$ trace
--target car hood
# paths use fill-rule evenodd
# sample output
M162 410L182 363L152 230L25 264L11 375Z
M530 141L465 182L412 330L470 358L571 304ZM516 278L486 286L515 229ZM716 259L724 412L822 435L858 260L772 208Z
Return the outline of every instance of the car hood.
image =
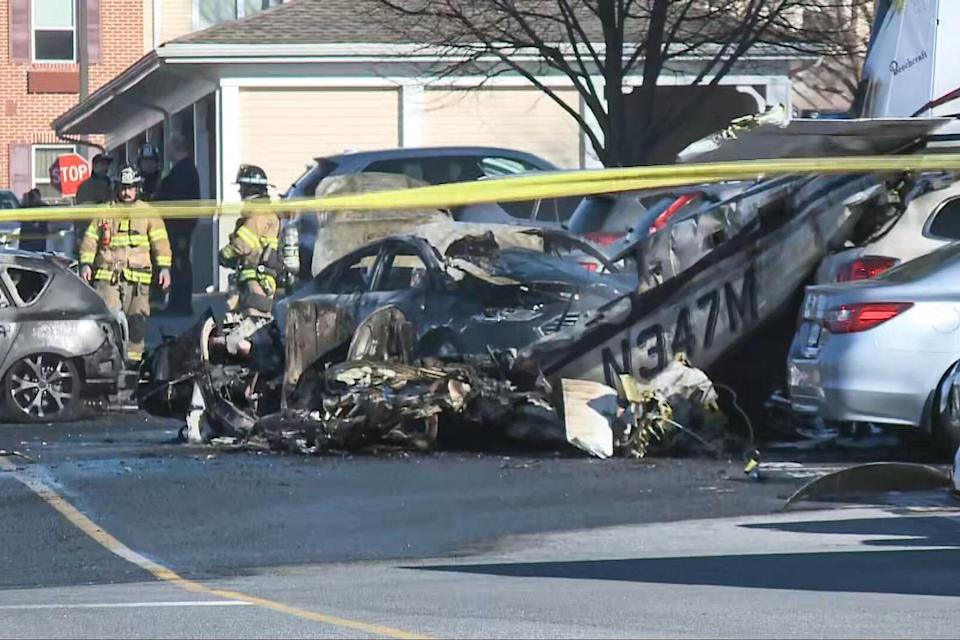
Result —
M498 260L487 267L486 271L493 276L512 280L520 284L529 285L556 284L584 290L603 290L615 295L627 293L631 288L631 278L624 274L602 274L590 271L574 259L557 257L529 249L511 248L500 251Z

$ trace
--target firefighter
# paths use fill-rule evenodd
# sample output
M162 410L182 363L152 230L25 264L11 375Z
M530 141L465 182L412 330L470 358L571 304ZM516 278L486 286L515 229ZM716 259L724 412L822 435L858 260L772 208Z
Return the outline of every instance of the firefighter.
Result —
M219 259L221 266L235 270L239 297L231 305L239 317L239 325L228 335L227 348L230 353L236 354L239 344L270 320L274 296L284 272L284 264L279 252L279 239L281 224L279 217L273 212L259 212L246 210L242 212L228 244L220 250ZM267 177L262 168L252 165L241 165L236 178L242 200L249 203L270 203Z
M150 313L149 295L154 276L154 267L158 269L157 282L164 291L170 287L171 248L163 220L158 217L125 217L124 210L148 207L139 198L140 177L134 166L128 165L121 170L118 182L116 204L110 209L117 217L95 219L89 224L80 246L81 278L91 283L112 310L123 312L127 318L129 335L126 358L129 367L134 370L138 369L143 356L147 319Z

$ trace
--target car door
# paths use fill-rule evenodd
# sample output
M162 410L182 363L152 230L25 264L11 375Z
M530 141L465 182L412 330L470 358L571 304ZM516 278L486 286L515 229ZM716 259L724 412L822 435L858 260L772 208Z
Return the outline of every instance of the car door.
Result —
M0 276L0 371L6 370L7 360L20 328L21 314L17 306L12 302L13 298L9 292L6 278Z
M361 297L357 313L358 322L379 308L388 305L397 306L415 326L422 326L426 318L429 303L433 303L432 295L435 289L435 284L439 276L432 260L422 248L413 243L399 240L392 240L384 243L369 291Z
M335 307L347 312L357 321L358 308L361 298L370 288L382 243L377 243L359 249L332 263L289 297L278 302L275 308L275 316L282 332L286 334L287 315L291 306L295 303L305 302L321 307Z

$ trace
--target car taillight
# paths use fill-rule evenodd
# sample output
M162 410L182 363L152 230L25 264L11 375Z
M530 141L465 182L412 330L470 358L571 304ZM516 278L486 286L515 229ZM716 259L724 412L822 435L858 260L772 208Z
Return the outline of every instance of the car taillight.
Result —
M588 232L582 235L586 238L598 245L606 247L612 244L627 234L622 234L598 232Z
M912 307L914 303L864 303L860 304L842 305L826 312L822 325L832 334L842 334L866 331L892 319Z
M837 275L836 281L841 282L855 281L871 279L897 265L899 260L895 258L883 256L862 256L845 265L843 265Z
M579 262L587 271L592 272L596 272L598 267L597 263L593 262Z

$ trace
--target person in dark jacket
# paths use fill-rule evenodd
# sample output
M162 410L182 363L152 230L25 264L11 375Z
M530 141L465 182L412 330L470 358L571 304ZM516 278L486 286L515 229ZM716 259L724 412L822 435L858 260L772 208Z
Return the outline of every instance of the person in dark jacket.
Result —
M197 224L197 218L175 218L166 221L173 252L172 284L169 303L164 313L171 315L192 315L192 288L193 282L191 258L190 254L192 234ZM190 151L186 141L181 137L176 137L172 142L172 153L175 163L166 176L162 179L158 193L155 199L159 201L191 201L200 199L200 185L198 171L190 156Z
M140 198L145 201L152 201L156 199L160 187L161 171L159 151L155 145L149 143L145 143L139 147L138 151L137 164L142 180Z
M22 222L20 229L21 234L19 244L20 250L43 252L47 250L48 223L44 220ZM46 206L39 189L34 188L24 194L21 200L21 208L34 208Z
M108 174L112 161L111 157L99 152L92 160L92 175L79 186L75 199L76 204L104 204L114 201L114 187Z
M112 181L108 174L113 159L104 153L97 153L91 163L92 175L79 186L75 199L76 205L97 205L111 203L115 197L115 189ZM74 224L74 237L78 245L89 224L90 220L76 220Z

